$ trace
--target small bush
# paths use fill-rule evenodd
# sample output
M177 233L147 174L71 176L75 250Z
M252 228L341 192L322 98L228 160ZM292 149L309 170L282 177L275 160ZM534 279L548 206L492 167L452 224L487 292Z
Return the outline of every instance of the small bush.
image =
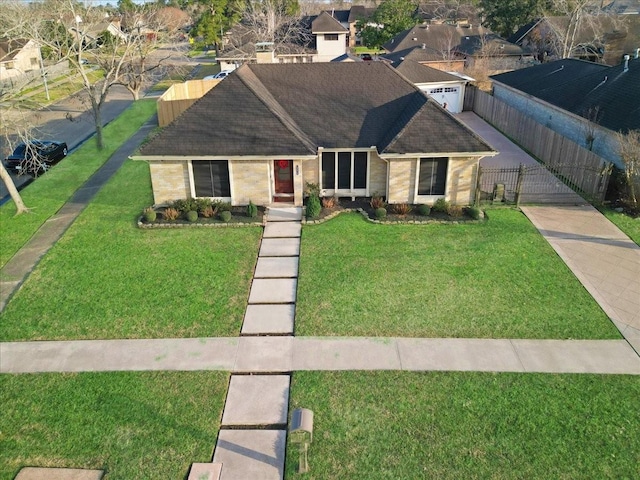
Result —
M428 205L424 204L420 204L417 208L418 213L423 216L429 216L431 212L431 208Z
M310 183L311 182L306 182L305 187L305 194L309 197L318 196L319 198L320 193L320 189L318 184Z
M222 210L219 214L220 219L223 221L228 223L230 220L232 216L230 211L228 210Z
M374 209L382 208L386 207L386 202L385 202L383 197L375 195L371 198L370 202L370 206Z
M221 200L216 200L212 202L212 207L219 212L224 211L231 211L232 206L229 202L219 201Z
M411 212L412 208L409 204L405 203L400 203L402 204L395 204L392 206L392 210L395 214L403 216L406 215Z
M205 207L204 207L202 211L200 212L203 217L206 218L213 218L217 213L217 209L215 209L210 205Z
M383 207L378 207L380 208L375 209L375 218L379 220L385 218L387 214L387 210Z
M251 218L253 218L257 217L258 211L258 209L256 205L252 203L251 199L247 208L247 216Z
M157 219L157 214L153 207L149 207L144 209L143 214L145 221L149 222L153 222Z
M197 211L198 207L198 200L191 198L181 199L174 201L168 206L175 209L185 214L190 211L194 210Z
M316 195L311 195L308 200L306 210L306 218L317 218L321 211L321 206L319 197Z
M481 215L481 211L479 207L471 206L466 209L466 214L471 218L475 220L476 220L480 219Z
M458 218L463 216L464 210L462 206L454 205L449 205L447 209L447 214L450 216L454 218Z
M164 218L169 221L174 221L178 219L180 215L180 211L175 208L171 207L166 207L163 213Z
M212 207L212 203L211 199L207 198L198 198L197 200L196 198L197 211L201 214L203 214L205 210Z
M432 207L432 211L435 212L443 213L447 213L449 208L449 202L447 202L444 198L440 198L438 199L437 199Z
M333 208L338 205L338 199L335 197L323 197L321 200L323 209L324 208L329 208L327 209Z
M186 212L186 219L190 222L196 222L198 218L198 212L194 210L193 210Z

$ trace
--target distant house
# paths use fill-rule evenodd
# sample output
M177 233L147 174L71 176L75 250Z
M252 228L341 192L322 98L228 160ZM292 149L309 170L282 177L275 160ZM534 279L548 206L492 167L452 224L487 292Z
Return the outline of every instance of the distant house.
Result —
M452 25L448 24L436 24L422 23L400 33L382 46L387 53L383 57L393 61L413 55L411 59L438 69L446 71L461 71L461 67L472 67L481 60L489 71L497 72L519 68L531 64L533 58L528 51L517 45L509 42L487 29L479 25L463 24Z
M629 59L614 67L573 59L565 59L492 76L494 96L535 119L540 123L621 167L614 132L626 132L633 129L640 129L640 59Z
M573 41L573 49L565 54L563 50L563 39L557 35L557 31L566 31L569 23L568 17L548 17L536 20L521 28L508 40L534 52L540 61L555 60L566 56L573 58L596 62L604 63L611 66L618 65L627 54L633 57L638 55L640 51L640 14L622 14L618 15L602 16L593 22L583 22Z
M302 206L305 183L319 184L323 196L364 197L376 194L385 196L389 203L432 203L441 198L462 206L473 201L479 159L497 152L384 62L332 63L306 64L247 64L236 70L144 145L133 159L149 162L155 204L161 204L174 199L190 197L206 197L225 200L235 205L245 205L252 201L261 206L283 201Z
M466 86L469 81L473 81L473 79L463 75L444 72L419 63L411 60L404 60L399 65L395 66L396 70L404 76L451 113L462 113Z
M349 30L343 26L340 22L325 10L312 21L311 28L311 33L315 36L317 55L313 57L315 62L326 62L331 61L346 54Z
M40 66L40 48L37 43L29 39L14 39L2 38L0 41L0 79L5 80L9 78L19 76L29 71L38 69Z

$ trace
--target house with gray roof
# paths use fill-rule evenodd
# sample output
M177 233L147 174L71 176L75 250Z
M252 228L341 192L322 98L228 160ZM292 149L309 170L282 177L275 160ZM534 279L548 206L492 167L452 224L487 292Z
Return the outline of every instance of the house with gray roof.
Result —
M640 58L631 59L627 57L621 64L612 67L576 59L564 59L493 76L493 92L495 97L532 117L542 124L621 167L615 132L626 132L640 128Z
M235 71L143 146L132 159L149 162L155 204L160 204L179 198L206 197L228 201L235 205L257 204L266 206L279 201L302 206L305 183L319 184L322 196L367 197L376 194L385 196L389 203L431 204L442 197L453 204L466 205L473 201L478 163L482 157L497 154L492 148L391 67L383 62L353 62L349 63L286 64L246 64Z

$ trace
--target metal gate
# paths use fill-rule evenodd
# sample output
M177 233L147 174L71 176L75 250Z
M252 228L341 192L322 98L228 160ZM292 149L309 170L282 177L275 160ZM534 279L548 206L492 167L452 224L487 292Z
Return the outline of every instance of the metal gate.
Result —
M521 203L538 204L585 204L586 198L602 202L608 181L609 171L585 172L585 175L593 176L594 188L591 192L596 192L597 196L583 194L585 198L572 189L571 182L561 174L555 175L542 165L522 165L518 167L496 168L479 168L476 196L476 204L485 201L512 203L517 205Z

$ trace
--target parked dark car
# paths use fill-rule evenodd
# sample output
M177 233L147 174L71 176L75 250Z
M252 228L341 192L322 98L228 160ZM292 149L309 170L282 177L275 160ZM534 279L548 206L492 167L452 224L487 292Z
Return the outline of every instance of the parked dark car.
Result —
M60 141L48 141L32 140L28 144L22 143L17 146L12 154L5 159L4 163L7 170L12 171L19 174L26 173L30 175L37 176L47 171L49 168L65 158L68 152L67 143Z

